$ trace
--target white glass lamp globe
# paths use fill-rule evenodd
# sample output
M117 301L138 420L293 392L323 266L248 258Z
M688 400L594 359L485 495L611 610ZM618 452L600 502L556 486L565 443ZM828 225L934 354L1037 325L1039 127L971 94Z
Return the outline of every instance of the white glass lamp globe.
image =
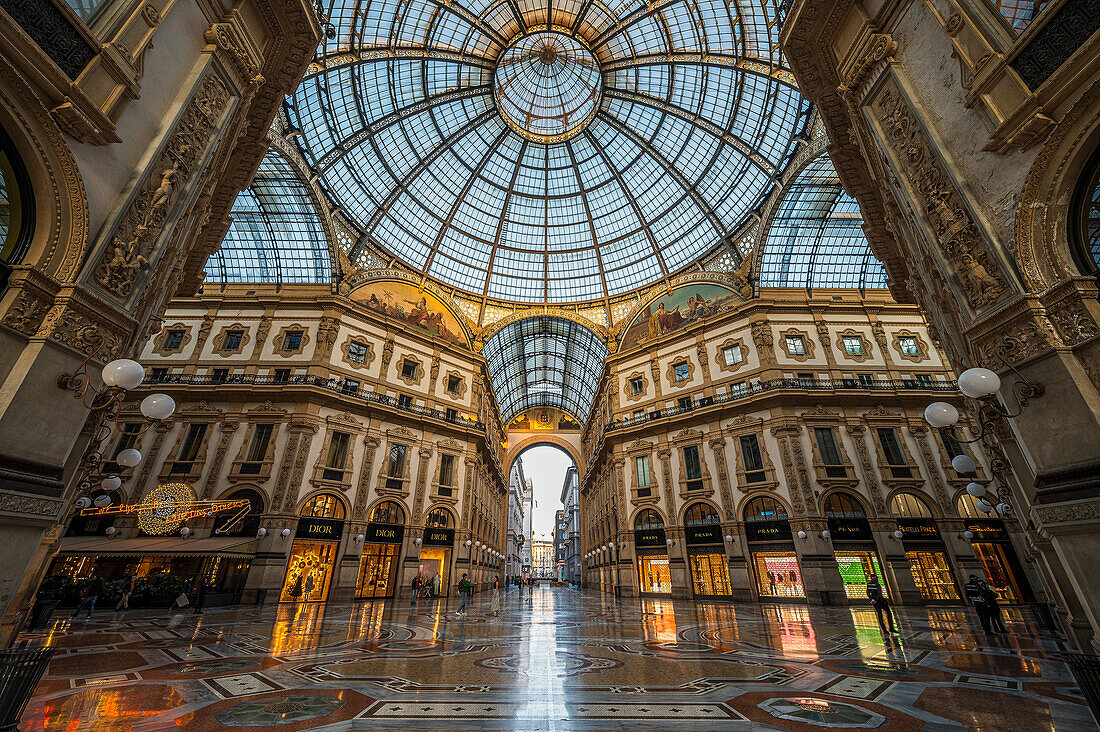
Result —
M727 534L724 538L727 543L733 543L733 539L732 535Z
M926 420L933 428L944 428L953 426L958 422L959 414L957 408L950 404L945 402L935 402L927 406L923 414Z
M974 473L978 467L976 461L968 455L956 455L951 461L953 469L960 474Z
M466 547L470 547L472 545L472 541L471 540L467 540L463 543Z
M986 488L981 484L973 482L967 484L966 489L968 494L975 498L982 498L986 493Z
M363 534L358 534L356 537L356 542L358 543L362 543L365 539L365 535Z
M267 533L267 529L263 527L260 527L257 532L257 537L262 537L266 535Z
M674 541L670 538L667 538L666 541L666 545L668 546L672 546L673 542Z
M419 546L420 545L422 544L422 539L419 537L418 537L414 539L414 543Z
M826 530L822 530L821 535L822 538L827 540L831 538L831 533L827 528Z
M85 509L91 507L91 498L85 496L78 499L75 503L76 507L80 509Z
M103 382L108 386L129 390L134 388L141 384L145 374L144 369L138 362L128 359L119 359L110 362L104 366L101 375Z
M115 459L118 464L124 467L134 467L140 463L142 458L141 454L138 450L131 448L120 451Z
M144 398L140 404L141 413L148 419L160 421L169 418L174 412L176 408L176 403L170 396L158 393L150 395Z
M480 541L477 541L473 544L478 547L482 546Z
M185 526L180 529L180 534L185 537L189 535L191 533L191 529L189 527Z
M116 476L110 476L101 480L101 488L106 491L113 491L119 489L121 486L121 479Z
M974 534L971 530L967 530L963 532L963 537L968 540L972 540L974 538Z
M967 396L973 398L981 398L991 396L999 391L1001 382L999 376L991 370L982 368L974 368L964 371L958 378L959 389Z
M989 514L993 509L993 505L988 501L984 499L976 501L976 508L983 513Z
M108 495L98 495L93 501L93 505L98 508L105 508L111 505L112 501L111 497Z
M901 530L895 530L893 533L894 538L899 540L903 538L904 534Z
M798 538L804 540L807 538L807 532L803 530L799 530L797 533Z
M1002 502L996 505L996 509L999 514L1003 516L1011 515L1013 511L1012 505L1006 502Z
M607 547L608 545L609 550L614 548L614 542L608 542Z
M111 536L116 533L116 531L115 527L111 526L105 529L105 533L107 536Z
M284 538L286 538L290 536L291 532L292 531L288 528L284 528L280 533L280 535Z

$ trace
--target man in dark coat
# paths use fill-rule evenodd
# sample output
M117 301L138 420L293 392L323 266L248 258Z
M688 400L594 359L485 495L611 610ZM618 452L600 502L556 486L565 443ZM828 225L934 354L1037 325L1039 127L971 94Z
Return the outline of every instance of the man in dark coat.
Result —
M871 574L867 577L866 589L868 598L875 610L878 621L883 632L896 635L898 632L895 626L891 608L887 599L883 593L880 583L875 575Z
M982 591L980 579L975 575L971 574L968 579L968 581L964 587L964 591L969 602L974 606L983 630L988 635L996 635L997 633L992 629L991 622L991 615L986 594Z

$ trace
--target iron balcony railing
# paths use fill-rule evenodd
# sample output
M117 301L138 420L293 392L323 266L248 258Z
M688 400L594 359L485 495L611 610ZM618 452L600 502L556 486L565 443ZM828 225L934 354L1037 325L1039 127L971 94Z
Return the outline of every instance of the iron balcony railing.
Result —
M290 375L284 378L267 375L247 374L208 375L178 374L149 375L142 384L146 386L161 385L220 386L253 386L268 387L306 386L318 388L371 403L381 404L404 412L436 419L453 424L472 427L484 431L484 425L480 420L470 417L464 417L441 410L404 402L393 396L382 394L350 385L338 378L328 378L311 375Z
M650 421L692 412L718 404L738 401L769 392L783 390L816 391L898 391L947 392L958 391L957 383L953 381L884 380L862 381L855 379L824 379L784 378L746 384L744 388L717 395L699 398L687 403L651 411L643 415L620 418L609 423L603 433L643 424Z

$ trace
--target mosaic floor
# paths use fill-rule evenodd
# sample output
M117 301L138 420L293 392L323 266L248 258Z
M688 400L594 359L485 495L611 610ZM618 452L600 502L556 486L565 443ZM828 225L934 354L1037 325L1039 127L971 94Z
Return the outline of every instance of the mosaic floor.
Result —
M1042 634L1024 615L1008 611L1009 637L986 639L972 614L961 608L898 610L901 635L883 638L870 609L810 609L803 606L702 604L674 601L622 601L566 588L506 591L498 616L490 616L488 594L479 595L468 616L455 615L456 601L424 603L414 612L405 602L214 609L202 615L143 612L98 614L90 622L59 620L50 633L25 635L32 644L48 643L59 649L23 718L23 730L119 732L275 729L285 732L305 730L776 730L865 729L940 732L957 730L1080 731L1098 730L1067 668L1057 660L1058 640Z

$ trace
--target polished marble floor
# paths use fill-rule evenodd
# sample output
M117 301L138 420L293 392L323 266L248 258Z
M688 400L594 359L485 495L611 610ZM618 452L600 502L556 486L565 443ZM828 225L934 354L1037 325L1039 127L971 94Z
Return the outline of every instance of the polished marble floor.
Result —
M23 717L23 731L139 732L274 729L284 732L303 730L778 730L867 729L939 732L959 730L1078 731L1098 730L1066 666L1058 660L1059 639L1041 633L1024 614L1008 611L1009 636L986 639L972 614L961 608L898 610L901 634L883 637L869 608L810 608L788 605L698 604L667 600L623 600L567 588L504 591L495 616L487 592L477 596L467 616L456 615L456 600L423 602L415 611L405 602L210 609L203 615L142 612L97 614L91 621L58 620L50 632L24 635L31 644L57 646L57 654Z

